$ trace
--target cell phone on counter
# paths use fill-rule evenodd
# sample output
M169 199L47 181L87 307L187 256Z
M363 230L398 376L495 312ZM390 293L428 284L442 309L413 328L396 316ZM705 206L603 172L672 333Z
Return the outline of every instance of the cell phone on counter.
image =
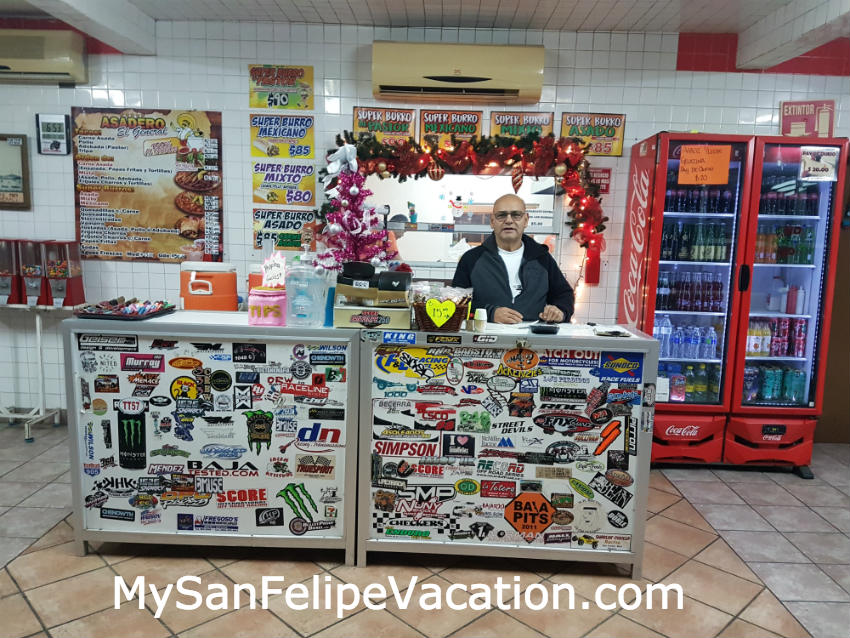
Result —
M529 327L532 333L539 334L557 334L559 331L559 325L554 323L538 322L539 323L532 323Z

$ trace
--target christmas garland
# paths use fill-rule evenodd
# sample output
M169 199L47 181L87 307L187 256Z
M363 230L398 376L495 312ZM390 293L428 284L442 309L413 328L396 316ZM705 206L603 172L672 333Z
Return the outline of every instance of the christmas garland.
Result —
M541 138L536 132L518 138L499 136L484 136L458 142L453 135L449 148L440 148L437 136L425 136L426 145L422 146L413 138L395 143L383 143L369 133L353 134L346 130L343 135L337 135L337 145L350 144L356 148L359 170L362 175L378 174L382 179L395 177L400 183L409 178L418 179L427 175L432 180L439 180L448 172L454 174L472 174L510 172L514 191L518 191L525 176L538 177L552 174L568 199L567 223L571 229L570 235L584 248L593 247L604 250L603 234L607 219L603 214L599 189L589 178L589 164L585 156L589 145L578 138L555 138L553 134Z

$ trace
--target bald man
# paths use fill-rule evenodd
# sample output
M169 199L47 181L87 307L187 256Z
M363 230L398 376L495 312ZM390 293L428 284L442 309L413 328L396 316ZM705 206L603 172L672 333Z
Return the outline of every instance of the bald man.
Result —
M489 222L494 232L480 245L466 252L459 262L452 282L453 286L473 288L473 309L483 308L487 310L488 321L508 324L539 319L548 322L568 322L573 314L574 300L573 291L546 246L539 244L523 233L529 221L524 201L514 194L507 194L495 200Z

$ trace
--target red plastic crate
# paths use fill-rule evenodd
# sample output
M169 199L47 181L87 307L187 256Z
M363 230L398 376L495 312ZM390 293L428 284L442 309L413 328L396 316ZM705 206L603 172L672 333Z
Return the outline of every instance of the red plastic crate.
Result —
M682 414L660 414L656 413L655 417L651 461L656 462L697 463L719 463L722 457L723 435L726 420L725 416L694 416Z
M723 462L738 465L804 466L810 464L813 446L813 438L817 419L778 419L770 417L731 417L726 430Z

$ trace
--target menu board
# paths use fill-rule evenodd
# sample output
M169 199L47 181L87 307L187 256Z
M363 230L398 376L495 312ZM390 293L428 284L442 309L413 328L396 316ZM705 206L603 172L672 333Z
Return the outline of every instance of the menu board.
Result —
M495 136L513 137L519 138L532 133L536 133L541 137L545 137L553 132L554 113L530 112L490 112L490 135Z
M185 259L216 261L222 260L222 201L221 113L209 111L72 107L76 219L82 257L89 259L179 262Z
M348 385L345 365L351 359L348 344L239 342L216 338L215 342L145 337L135 334L79 333L76 338L80 393L81 474L78 478L84 500L81 506L86 528L108 531L259 536L341 538L344 515L345 446L352 440L346 428Z
M427 145L426 136L438 136L437 148L448 149L452 148L452 135L458 142L467 141L474 137L481 137L482 131L483 111L428 110L420 110L420 144Z
M314 117L309 115L250 114L251 148L251 157L270 157L311 159L315 157L314 126Z
M594 156L621 156L624 136L626 114L582 113L562 113L561 137L577 137L591 145L585 155Z
M249 107L254 108L296 110L312 110L314 107L313 66L249 65Z
M403 142L415 136L415 109L400 109L369 107L360 107L354 106L352 130L355 135L362 133L368 133L374 136L377 141L385 143L394 143Z
M371 540L407 539L455 544L532 546L595 551L630 551L635 519L634 480L637 470L637 434L642 423L643 353L550 348L441 346L450 335L428 335L429 346L404 345L414 333L383 331L383 344L373 350L371 402Z

